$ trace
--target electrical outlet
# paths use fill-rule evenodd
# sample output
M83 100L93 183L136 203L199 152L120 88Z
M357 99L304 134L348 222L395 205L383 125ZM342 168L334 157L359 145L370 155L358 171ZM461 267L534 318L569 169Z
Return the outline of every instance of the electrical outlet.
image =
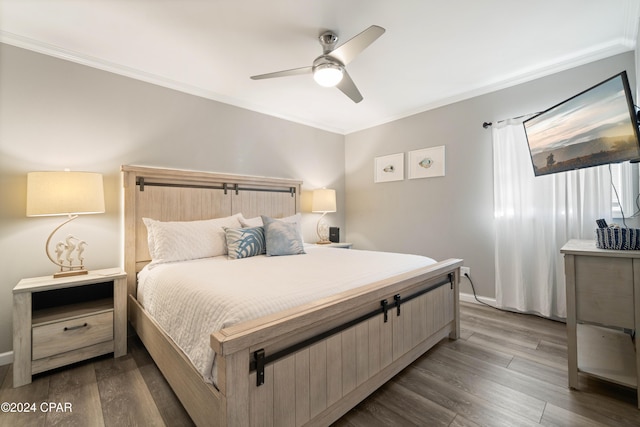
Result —
M466 277L466 275L469 275L470 277L470 267L468 267L462 266L460 272L462 277Z

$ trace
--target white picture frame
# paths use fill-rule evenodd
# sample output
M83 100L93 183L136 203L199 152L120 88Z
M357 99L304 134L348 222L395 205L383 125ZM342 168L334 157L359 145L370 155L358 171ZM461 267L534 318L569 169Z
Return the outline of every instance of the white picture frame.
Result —
M404 179L404 153L398 153L389 155L377 157L374 160L374 182L378 183L396 181L400 181Z
M445 146L439 146L411 151L408 154L408 179L414 179L427 178L445 176Z

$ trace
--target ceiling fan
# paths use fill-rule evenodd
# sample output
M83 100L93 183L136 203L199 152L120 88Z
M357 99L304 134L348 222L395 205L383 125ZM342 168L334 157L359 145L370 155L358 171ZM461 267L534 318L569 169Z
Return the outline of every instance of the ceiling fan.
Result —
M326 31L319 36L319 41L323 49L323 54L317 57L311 66L258 75L251 76L251 79L256 80L297 75L312 73L316 82L322 86L329 87L335 86L356 103L362 101L363 97L344 67L360 53L384 33L385 29L379 26L373 25L336 48L338 37L333 31Z

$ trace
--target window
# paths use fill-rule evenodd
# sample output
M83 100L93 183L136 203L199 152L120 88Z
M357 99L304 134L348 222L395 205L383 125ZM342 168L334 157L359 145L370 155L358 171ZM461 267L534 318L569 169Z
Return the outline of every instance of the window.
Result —
M622 217L629 218L635 214L638 210L636 203L636 199L639 193L639 186L638 163L626 163L610 164L612 183L616 191L611 190L611 195L612 217L616 219L621 219Z

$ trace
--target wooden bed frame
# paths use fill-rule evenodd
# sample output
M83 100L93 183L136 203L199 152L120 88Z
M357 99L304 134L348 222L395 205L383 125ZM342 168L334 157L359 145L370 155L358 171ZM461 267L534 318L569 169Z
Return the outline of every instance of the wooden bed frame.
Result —
M211 333L211 346L216 353L217 367L217 388L205 382L186 356L136 301L136 275L149 260L146 232L141 217L179 221L222 217L241 212L247 218L263 214L275 217L288 216L300 211L301 182L293 180L131 166L122 166L124 192L125 268L128 275L129 319L147 349L194 422L200 426L249 426L328 425L336 420L442 339L459 337L458 281L462 260L451 259L308 304ZM259 354L273 355L293 345L296 351L261 366ZM389 301L386 311L381 307L382 301ZM261 376L265 384L257 385Z

